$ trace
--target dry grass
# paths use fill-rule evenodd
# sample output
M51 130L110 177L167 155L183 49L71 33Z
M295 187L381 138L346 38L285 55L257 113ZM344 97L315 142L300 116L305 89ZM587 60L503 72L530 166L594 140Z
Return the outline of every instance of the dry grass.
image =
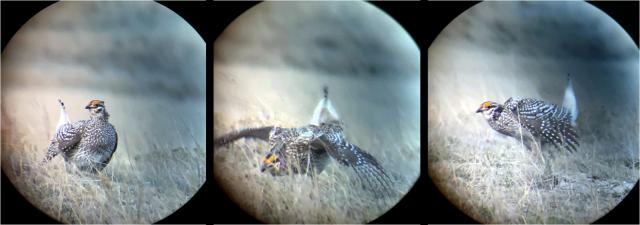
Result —
M214 138L239 128L273 125L288 127L298 127L307 123L320 96L323 82L329 86L329 95L337 111L346 123L346 136L352 142L376 157L392 178L394 193L387 199L378 199L373 192L363 188L352 169L333 162L318 176L296 175L275 177L259 171L259 160L268 152L268 144L260 140L244 139L214 150L214 176L217 183L239 206L258 219L268 223L364 223L374 220L395 205L411 187L419 176L419 163L420 151L418 127L406 127L420 117L398 117L388 111L405 115L416 108L403 108L402 101L387 101L378 95L394 96L393 92L378 93L384 85L373 88L376 81L349 81L350 77L328 76L299 71L253 68L241 66L216 66L214 73ZM387 115L387 120L371 119L381 115ZM398 104L396 108L385 108L391 104ZM367 124L360 124L355 121L371 121Z
M153 223L171 214L191 198L205 181L206 125L205 42L189 24L169 9L153 2L59 2L51 5L34 16L13 36L2 53L2 103L2 169L19 191L35 206L52 217L64 223ZM98 176L82 176L66 173L63 157L56 157L49 164L40 165L59 115L58 97L64 101L72 121L89 118L84 106L92 99L104 99L107 110L111 115L110 121L118 132L119 142L110 164Z
M334 161L318 176L295 175L274 177L259 171L258 163L268 149L268 144L259 140L239 140L226 147L215 149L213 160L215 181L238 205L259 220L269 223L364 223L374 220L396 204L413 185L420 175L420 69L419 65L420 51L408 33L386 13L365 2L324 3L290 3L264 2L248 10L232 22L214 44L214 63L213 80L214 138L240 128L270 125L286 127L298 127L307 125L315 107L322 96L322 86L329 87L329 98L345 125L345 135L348 140L376 158L392 178L395 192L388 200L377 200L373 192L364 190L351 168L340 165Z
M57 157L48 164L40 164L59 113L53 93L41 95L27 94L4 89L3 94L2 135L2 169L19 191L34 205L52 217L64 223L153 223L171 214L185 203L199 190L205 179L205 148L203 135L193 124L199 122L179 118L198 118L194 112L191 117L176 111L165 109L149 118L144 118L136 112L149 112L160 109L169 100L156 98L143 102L138 98L130 99L126 96L97 94L106 98L107 109L111 114L111 120L119 134L118 147L110 164L99 175L82 175L66 172L62 157ZM86 112L80 111L84 94L66 92L64 99L73 121L86 118ZM174 102L174 107L188 107L196 103ZM34 100L32 105L18 104L26 98ZM131 109L140 110L135 112L127 111Z
M259 160L268 152L268 143L258 140L240 140L228 147L216 149L214 156L214 171L215 177L227 192L229 196L252 215L261 220L271 223L349 223L368 222L378 217L391 207L403 196L405 191L397 191L388 199L376 199L373 193L363 189L361 184L355 179L356 175L352 172L350 168L333 163L318 176L314 177L299 175L276 177L258 172ZM257 126L266 125L270 122L248 121L238 122L238 126ZM404 181L397 184L406 185ZM228 128L222 130L232 130Z
M476 220L483 223L591 223L610 211L627 195L640 176L638 107L639 101L638 59L637 48L624 32L607 15L591 13L596 9L581 3L566 3L573 6L569 12L562 3L486 3L472 8L451 22L439 35L428 49L428 132L427 142L429 175L439 189L453 204ZM566 73L570 73L580 113L577 122L580 147L572 154L547 146L528 151L518 139L502 135L491 129L482 115L474 113L483 101L505 102L509 97L521 97L541 99L560 106L567 81ZM606 35L589 26L577 26L586 21L607 29ZM592 49L590 43L611 43L603 49ZM530 35L535 30L546 35Z
M559 151L550 146L544 146L540 149L527 150L519 140L499 134L490 128L482 116L470 110L462 112L452 112L453 108L438 110L431 107L428 122L428 174L440 190L451 202L473 218L484 223L590 223L602 216L618 204L638 180L637 133L637 124L630 123L607 112L589 114L583 121L609 121L606 126L598 123L587 123L579 128L580 144L578 152L571 154ZM461 103L475 104L463 98ZM637 112L627 111L631 115Z

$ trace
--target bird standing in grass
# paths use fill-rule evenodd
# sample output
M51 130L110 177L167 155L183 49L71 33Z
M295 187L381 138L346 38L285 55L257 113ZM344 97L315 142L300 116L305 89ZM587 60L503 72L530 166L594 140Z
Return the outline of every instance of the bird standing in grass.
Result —
M530 98L518 99L514 98L510 98L503 104L490 101L483 102L476 112L483 114L491 128L503 134L522 140L529 148L536 141L543 143L550 143L559 148L563 147L570 152L576 151L579 144L578 137L575 127L577 116L577 107L572 85L570 79L564 97L565 105L570 105L570 108L561 107L544 101Z
M75 167L81 171L90 172L94 173L102 170L110 161L117 147L118 136L116 131L112 124L108 123L109 115L105 108L104 101L98 100L93 100L84 108L90 111L90 120L81 120L71 124L63 102L59 100L61 107L61 112L58 124L43 161L43 163L49 162L53 158L62 152L67 168Z
M268 141L269 145L269 151L261 161L260 171L276 176L295 174L306 174L311 176L321 173L330 162L332 158L342 165L352 167L360 179L369 187L389 191L391 186L391 180L383 168L373 156L347 141L343 131L343 125L328 98L328 89L324 87L324 96L318 104L309 125L296 128L285 128L273 126L243 129L222 136L214 140L215 147L223 146L241 138L256 138Z

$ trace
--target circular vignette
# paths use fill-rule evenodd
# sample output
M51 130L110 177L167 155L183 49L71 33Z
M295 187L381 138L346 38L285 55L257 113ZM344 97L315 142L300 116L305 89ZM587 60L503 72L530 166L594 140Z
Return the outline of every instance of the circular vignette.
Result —
M303 175L273 176L260 172L259 165L269 146L266 142L252 139L242 139L223 147L214 149L214 177L218 186L238 205L255 218L268 223L359 223L372 221L394 206L415 183L419 175L419 118L419 49L408 33L386 13L366 2L348 2L330 3L322 2L288 3L264 2L252 7L237 18L223 31L214 44L214 139L241 128L275 125L290 128L307 125L317 103L321 99L324 85L329 88L329 97L345 125L346 138L375 157L396 182L393 199L379 200L361 187L355 179L356 174L347 166L342 166L333 161L316 178Z
M437 37L428 50L428 170L430 178L447 199L472 218L484 223L590 223L603 216L617 205L629 192L638 180L638 104L638 50L629 35L609 16L585 2L483 2L473 6L454 19ZM577 152L568 153L547 145L529 148L515 138L494 131L483 116L476 112L484 101L492 101L502 104L511 97L540 99L560 106L568 106L564 101L568 87L567 74L570 74L574 96L577 101L577 130L581 143Z
M148 2L60 2L52 4L35 15L17 31L8 43L2 54L2 171L21 194L34 206L58 221L68 223L153 223L165 218L186 203L204 185L206 152L205 129L205 44L192 27L178 15L157 3ZM46 152L59 115L60 108L57 99L62 99L72 122L90 118L84 107L92 99L104 100L106 109L111 114L109 121L118 131L118 147L106 168L96 175L81 175L65 169L64 159L60 156L45 164L40 163Z

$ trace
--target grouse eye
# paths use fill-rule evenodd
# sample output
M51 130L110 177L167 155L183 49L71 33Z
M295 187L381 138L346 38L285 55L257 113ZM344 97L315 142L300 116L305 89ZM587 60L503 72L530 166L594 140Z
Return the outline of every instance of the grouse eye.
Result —
M271 157L272 153L268 153L265 157L265 159L269 159Z

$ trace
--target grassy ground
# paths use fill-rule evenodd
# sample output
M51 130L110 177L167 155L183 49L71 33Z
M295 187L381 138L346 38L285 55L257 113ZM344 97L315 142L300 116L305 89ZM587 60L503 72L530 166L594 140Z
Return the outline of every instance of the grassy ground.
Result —
M639 99L638 48L622 28L610 17L585 2L486 2L474 6L447 25L428 49L427 90L428 94L427 125L428 173L438 188L453 204L481 223L591 223L608 213L627 195L640 176L638 107ZM529 151L516 139L502 135L491 129L482 115L474 113L483 101L503 103L510 97L524 97L540 99L561 106L567 81L567 74L571 74L579 111L577 126L580 145L576 153L570 154L547 145Z
M199 189L205 181L205 161L204 126L191 118L201 118L204 112L203 107L198 101L173 101L162 98L133 98L117 94L91 93L105 98L107 110L111 113L110 121L119 133L118 147L110 163L101 174L94 176L85 176L66 172L63 158L57 157L48 164L39 164L45 153L59 113L55 94L61 94L72 121L89 118L83 107L90 98L86 92L61 91L23 88L19 90L4 88L2 98L2 169L16 187L32 204L59 221L67 223L153 223L171 214L189 200ZM192 112L179 109L183 108L200 109ZM166 108L167 104L177 108ZM148 112L155 112L152 116L148 116ZM33 104L21 104L28 101Z
M418 109L408 106L416 103L409 99L399 100L406 94L401 91L387 92L389 88L397 88L402 84L372 79L367 80L336 76L329 76L300 71L253 68L242 66L216 65L214 73L214 137L239 128L272 125L287 127L297 127L307 124L322 93L322 83L329 85L329 95L338 113L346 123L346 134L348 139L377 158L392 178L395 192L389 199L378 199L359 184L352 169L333 162L318 176L314 178L304 175L274 177L259 172L259 161L268 149L268 143L258 140L239 140L228 146L214 150L214 175L216 183L240 206L259 220L270 223L363 223L371 221L384 213L398 202L415 182L419 175L419 117L413 112ZM386 107L394 104L398 107Z
M615 84L634 77L627 73L614 76L598 76L589 70L626 71L629 66L623 63L592 63L582 64L578 61L556 61L548 59L530 59L517 55L505 56L488 52L446 50L439 53L432 48L430 62L428 84L428 133L427 142L429 175L439 189L451 202L473 218L484 223L590 223L609 212L624 198L639 178L637 85L635 101L633 105L633 89L616 88ZM528 151L517 139L504 136L491 129L482 115L474 113L483 101L491 100L502 103L512 96L540 98L558 104L562 101L567 66L572 68L576 92L580 113L578 120L578 134L580 138L580 146L577 152L570 154L545 146L539 151ZM450 57L453 53L462 55L458 57Z
M205 182L206 125L205 42L189 24L169 9L153 2L60 2L51 5L34 16L13 36L2 53L1 107L2 111L2 170L17 188L32 204L59 221L67 223L153 223L171 214L189 200ZM83 107L92 99L103 99L119 138L118 146L109 165L97 176L78 176L65 172L63 157L56 157L49 164L40 165L60 114L57 99L63 99L72 121L88 119L88 112Z
M368 3L351 1L304 3L267 2L256 5L234 20L214 43L213 108L214 138L240 128L270 125L286 127L300 127L308 124L316 105L322 96L322 86L327 86L332 104L345 124L345 135L348 140L376 158L392 178L395 192L388 200L378 200L372 192L363 190L351 168L332 162L320 175L313 178L303 175L274 177L259 171L259 161L270 147L264 141L240 140L226 147L215 149L213 161L215 182L242 208L259 220L269 223L364 223L374 220L396 204L413 185L420 174L420 50L407 32L385 12Z
M559 153L552 155L543 153L546 164L538 152L526 150L516 139L505 137L492 131L483 121L477 122L472 115L459 116L466 128L464 132L450 127L463 124L449 123L446 127L442 124L430 121L428 143L429 176L450 201L472 217L484 223L591 223L605 214L619 203L637 181L639 168L638 159L628 155L623 147L630 148L624 142L633 137L622 132L629 129L620 129L620 133L611 135L617 138L604 141L595 134L587 132L588 128L580 129L582 136L580 149L575 154ZM543 145L543 152L556 150ZM617 142L621 145L611 145Z
M429 176L440 190L451 202L473 218L484 223L590 223L601 217L618 204L639 179L638 139L637 107L615 107L615 111L602 106L596 101L579 103L581 114L578 120L578 132L581 144L576 153L569 154L544 145L540 152L535 149L529 151L516 139L499 134L490 128L482 116L474 112L484 100L503 102L513 93L532 93L519 95L544 99L535 89L535 85L519 85L520 81L512 80L489 82L479 80L475 82L470 81L482 77L488 78L493 75L482 76L485 72L463 79L456 78L469 73L461 72L453 76L444 76L438 73L430 73L429 85L435 85L429 88L428 127L427 147ZM491 87L507 87L490 91ZM583 95L578 95L578 100L587 98ZM502 70L494 74L506 74ZM454 93L446 90L459 90Z

